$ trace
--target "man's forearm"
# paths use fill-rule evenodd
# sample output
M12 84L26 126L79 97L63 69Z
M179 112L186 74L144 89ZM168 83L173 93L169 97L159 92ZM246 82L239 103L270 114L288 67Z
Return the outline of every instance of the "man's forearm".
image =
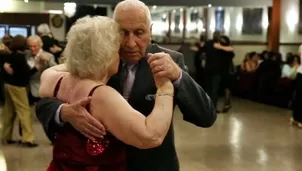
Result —
M62 106L63 102L56 100L52 99L48 99L44 98L46 99L42 99L37 103L36 108L36 115L46 132L51 134L56 131L54 130L61 127L60 123L55 120L56 119L56 115L58 115L58 109Z
M204 91L187 73L183 72L182 75L182 81L181 79L180 85L177 89L176 102L181 111L183 115L185 120L198 126L203 127L210 127L215 122L216 118L216 109L213 104L210 98Z

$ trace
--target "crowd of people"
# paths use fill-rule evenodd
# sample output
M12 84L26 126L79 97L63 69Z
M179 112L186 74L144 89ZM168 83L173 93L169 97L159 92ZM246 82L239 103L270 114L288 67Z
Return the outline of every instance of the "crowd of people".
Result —
M0 46L1 47L0 54L1 76L1 93L2 97L1 101L4 102L2 116L2 143L7 144L13 144L18 143L23 146L28 147L36 147L34 132L32 122L33 114L30 106L40 99L39 91L40 85L40 77L42 72L48 68L57 65L58 58L63 50L63 48L58 45L58 41L50 35L50 30L48 24L40 24L37 29L39 34L30 36L27 38L21 35L17 35L13 37L9 35L5 35L2 39ZM19 131L22 138L19 142L12 137L15 119L18 118L20 127Z

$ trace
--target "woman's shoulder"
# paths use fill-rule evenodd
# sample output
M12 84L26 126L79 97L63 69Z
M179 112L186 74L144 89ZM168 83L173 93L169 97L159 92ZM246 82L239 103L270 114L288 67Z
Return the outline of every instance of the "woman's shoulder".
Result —
M106 85L101 85L103 86L99 86L94 92L92 98L96 100L103 100L116 101L116 102L120 100L121 99L123 99L123 97L118 91L111 87Z

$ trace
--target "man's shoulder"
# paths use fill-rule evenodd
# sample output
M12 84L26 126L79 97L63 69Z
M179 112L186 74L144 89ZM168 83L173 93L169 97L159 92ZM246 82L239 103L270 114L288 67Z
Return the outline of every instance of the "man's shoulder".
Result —
M54 55L46 51L42 50L41 54L51 57L54 57Z
M41 53L47 55L52 56L54 55L46 51L42 50Z
M182 56L183 54L174 50L163 47L157 44L153 44L151 45L155 52L155 53L160 52L164 52L170 54L171 57L175 57Z

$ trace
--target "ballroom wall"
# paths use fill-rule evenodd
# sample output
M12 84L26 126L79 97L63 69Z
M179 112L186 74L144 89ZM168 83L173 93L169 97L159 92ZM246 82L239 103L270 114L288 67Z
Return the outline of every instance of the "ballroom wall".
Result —
M261 6L263 10L262 23L260 23L264 29L261 35L245 35L241 33L240 26L242 23L242 14L243 8L239 7L222 7L224 11L224 21L225 33L236 43L234 44L236 54L235 63L240 63L247 51L256 51L260 52L267 48L267 41L266 43L267 33L266 29L268 24L268 8ZM280 47L280 52L285 55L288 52L296 52L301 41L302 37L298 32L299 12L299 0L282 0L281 18ZM1 4L0 11L10 12L37 13L50 13L50 19L54 14L52 13L57 13L63 10L63 3L49 2L37 2L29 1L29 3L25 3L24 1L11 1L11 4ZM210 36L215 29L215 9L220 8L220 7L211 7L208 11L208 36ZM164 35L163 28L167 27L167 22L163 24L157 22L161 17L157 18L154 18L153 34L163 37ZM60 28L51 27L53 34L60 40L65 40L65 25ZM186 37L198 37L202 30L200 28L197 33L187 33ZM183 7L170 7L172 6L163 8L173 11L175 9L179 10ZM108 16L112 16L112 7L108 6L107 11ZM172 33L173 36L181 38L182 33L178 33L176 34ZM177 44L172 45L164 45L166 46L175 48L180 46ZM199 13L204 13L202 7L198 7ZM188 11L194 9L188 8ZM153 12L153 8L151 7L151 11ZM197 27L201 27L200 23ZM274 32L271 34L279 34ZM183 18L182 13L180 18ZM166 11L166 18L168 14ZM188 20L187 23L191 24ZM256 8L254 6L250 8ZM174 16L172 13L172 19Z

